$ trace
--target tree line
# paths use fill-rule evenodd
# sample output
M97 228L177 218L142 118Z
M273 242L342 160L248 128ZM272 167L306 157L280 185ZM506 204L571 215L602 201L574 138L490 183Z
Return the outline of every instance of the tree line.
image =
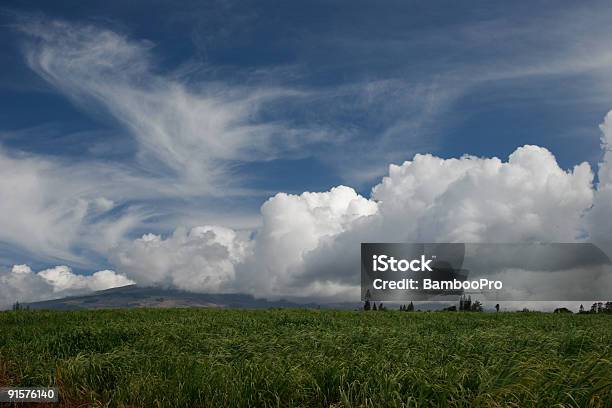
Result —
M484 306L480 301L471 299L471 296L462 295L459 301L458 305L454 305L443 308L442 311L459 311L480 312L484 312ZM581 304L579 309L578 314L612 314L612 301L605 302L594 302L588 310ZM383 311L388 309L380 302L377 306L376 302L371 302L366 298L363 308L364 311ZM399 311L415 311L415 307L412 301L408 304L401 304L399 307ZM554 313L574 313L566 307L560 307L555 309L554 308ZM496 303L495 308L497 313L500 309L500 305ZM529 310L525 308L522 312L529 312Z
M601 313L608 314L612 314L612 301L608 301L606 302L597 302L593 303L587 312L581 303L578 314L597 314Z
M13 311L30 310L30 306L28 305L25 306L17 301L12 305L12 309Z

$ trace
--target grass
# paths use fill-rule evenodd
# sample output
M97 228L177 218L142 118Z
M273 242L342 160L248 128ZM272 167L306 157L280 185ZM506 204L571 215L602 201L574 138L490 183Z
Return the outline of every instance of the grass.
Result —
M134 309L67 312L0 312L0 386L58 386L65 406L82 402L97 406L188 407L433 407L612 407L612 316L529 313L502 313L498 314L438 312L402 313L393 311L377 312L349 312L314 310L279 310L249 311L202 309Z

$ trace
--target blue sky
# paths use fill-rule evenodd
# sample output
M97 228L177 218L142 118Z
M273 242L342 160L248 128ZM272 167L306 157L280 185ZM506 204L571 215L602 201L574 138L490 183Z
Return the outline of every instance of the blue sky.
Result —
M468 154L505 159L519 146L533 144L549 149L564 170L586 161L595 169L602 157L599 124L612 105L612 48L612 12L605 2L404 2L189 2L62 2L5 1L0 16L0 148L5 156L25 167L41 166L33 179L46 193L33 199L32 213L8 214L15 220L0 236L0 264L26 263L39 268L61 263L85 272L114 266L108 250L120 240L135 238L149 232L168 235L177 228L213 224L248 231L260 225L260 205L277 192L325 191L344 183L367 197L392 163L400 164L421 152L447 158ZM16 222L44 213L38 236L31 238L25 231L32 225ZM90 230L108 237L102 240L90 236ZM76 214L80 202L87 208Z

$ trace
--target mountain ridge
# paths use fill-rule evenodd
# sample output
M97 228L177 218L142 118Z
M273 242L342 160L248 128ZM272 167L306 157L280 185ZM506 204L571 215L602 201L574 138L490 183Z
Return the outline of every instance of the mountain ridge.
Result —
M360 303L344 303L322 304L311 302L290 301L285 299L271 300L264 298L257 298L253 295L241 293L222 293L218 294L206 293L196 293L178 289L158 287L146 287L134 285L128 285L122 287L112 288L83 295L68 296L63 298L33 302L23 303L23 307L33 310L77 310L100 309L127 308L149 307L154 308L191 307L240 309L285 308L328 308L349 309L360 308Z

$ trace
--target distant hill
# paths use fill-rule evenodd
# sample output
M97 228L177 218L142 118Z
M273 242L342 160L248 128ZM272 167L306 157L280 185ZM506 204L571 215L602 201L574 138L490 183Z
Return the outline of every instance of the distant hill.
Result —
M259 299L247 294L208 294L194 293L176 289L169 289L154 287L141 287L134 285L121 287L95 292L88 295L68 297L60 299L28 303L23 306L38 310L42 309L63 310L121 308L148 307L158 308L171 307L202 307L255 309L279 307L284 308L316 308L320 306L315 303L308 303L304 304L285 300L269 301L265 299ZM347 308L360 307L355 304L337 304L333 307Z

